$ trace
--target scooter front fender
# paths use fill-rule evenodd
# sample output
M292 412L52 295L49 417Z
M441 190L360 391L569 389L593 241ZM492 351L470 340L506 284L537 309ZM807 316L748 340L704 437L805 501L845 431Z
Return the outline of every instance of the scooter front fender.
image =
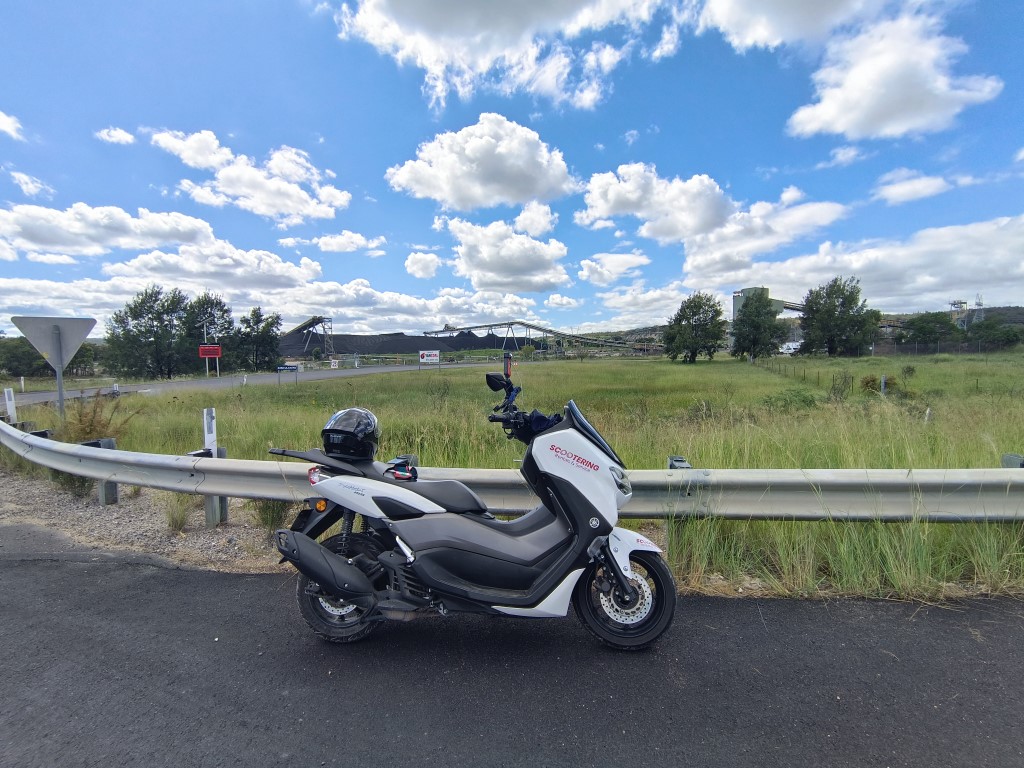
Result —
M662 553L661 549L648 539L637 532L619 527L615 527L609 535L607 545L620 568L626 576L632 575L629 559L630 552L641 550Z

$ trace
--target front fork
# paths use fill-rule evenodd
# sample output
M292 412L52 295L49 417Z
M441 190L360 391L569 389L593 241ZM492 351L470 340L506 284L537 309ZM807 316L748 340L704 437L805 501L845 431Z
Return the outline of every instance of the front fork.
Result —
M639 593L631 580L633 572L629 562L629 554L637 549L661 553L661 549L644 537L632 531L617 527L606 537L600 537L594 540L587 550L592 559L601 563L612 578L608 586L608 592L616 587L625 604L630 606L639 599Z

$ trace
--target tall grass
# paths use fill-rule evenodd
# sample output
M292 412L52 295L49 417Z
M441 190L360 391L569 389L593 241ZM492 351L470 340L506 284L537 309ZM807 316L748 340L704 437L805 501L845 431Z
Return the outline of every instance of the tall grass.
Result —
M520 406L553 413L572 397L632 469L663 468L669 455L685 455L696 468L966 468L999 466L1001 453L1024 452L1024 409L1019 405L1024 358L1018 353L975 358L828 361L786 361L797 373L726 360L687 366L660 360L583 360L521 365L515 369L514 380L524 388ZM849 594L935 597L966 589L989 592L1024 592L1024 526L993 524L771 522L688 519L667 525L670 558L686 589L731 589L749 579L778 594L812 594L820 590ZM415 452L426 466L511 468L522 455L522 444L509 440L485 418L499 398L484 386L482 369L415 371L321 381L131 398L139 412L125 426L118 440L119 448L180 455L201 446L201 409L217 407L219 442L232 458L266 458L270 446L304 449L318 445L321 426L336 409L357 405L373 409L383 425L382 458ZM856 385L867 375L884 375L899 383L889 396ZM854 383L838 397L833 390L833 372ZM45 412L31 416L43 424Z

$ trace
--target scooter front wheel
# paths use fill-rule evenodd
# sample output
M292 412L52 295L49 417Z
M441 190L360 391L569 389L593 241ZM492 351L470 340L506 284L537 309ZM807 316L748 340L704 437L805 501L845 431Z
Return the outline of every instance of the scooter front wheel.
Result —
M614 576L600 562L593 562L583 573L573 593L573 605L578 618L602 643L621 650L640 650L649 646L669 628L673 617L676 599L675 583L670 570L659 554L638 549L630 554L630 565L633 572L630 581L638 593L638 599L628 602L614 585Z

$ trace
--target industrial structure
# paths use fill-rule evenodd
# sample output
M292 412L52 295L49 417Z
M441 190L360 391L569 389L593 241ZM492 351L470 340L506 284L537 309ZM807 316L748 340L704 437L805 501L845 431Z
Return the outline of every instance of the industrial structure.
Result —
M769 289L765 287L749 287L738 290L733 293L732 321L735 321L738 314L746 299L756 294L763 294L768 295ZM802 312L804 308L803 304L788 301L779 299L773 299L769 296L771 303L777 314L787 310Z

